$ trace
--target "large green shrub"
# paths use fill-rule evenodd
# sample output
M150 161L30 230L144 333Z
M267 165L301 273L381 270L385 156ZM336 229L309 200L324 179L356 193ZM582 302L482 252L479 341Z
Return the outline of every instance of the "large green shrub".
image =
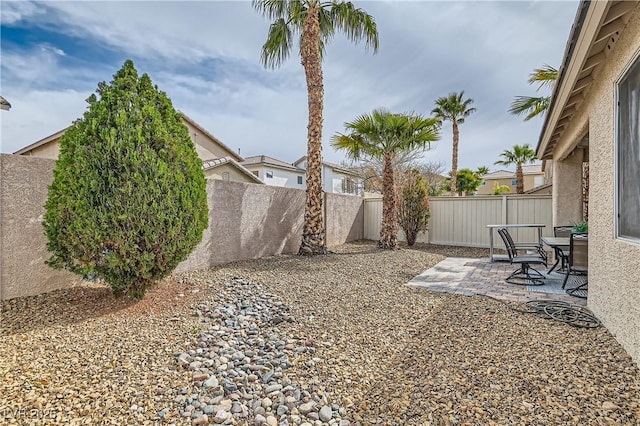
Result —
M429 188L424 179L418 170L411 170L406 173L402 184L401 197L398 208L398 221L400 228L404 231L407 241L408 246L413 246L419 232L424 231L428 228L430 214L428 198Z
M54 170L54 180L49 188L44 225L51 257L46 263L57 269L67 269L85 277L97 277L110 285L116 295L126 294L141 299L148 287L169 274L199 243L208 222L208 212L205 180L201 163L187 130L166 94L158 90L146 73L139 78L132 61L126 61L111 83L98 83L97 95L90 95L87 112L65 132L60 141L60 154Z

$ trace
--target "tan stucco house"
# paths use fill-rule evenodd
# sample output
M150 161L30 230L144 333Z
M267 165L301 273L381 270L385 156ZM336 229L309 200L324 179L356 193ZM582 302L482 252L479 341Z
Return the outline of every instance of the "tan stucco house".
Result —
M579 6L537 147L537 156L546 161L547 172L553 176L553 225L565 225L582 219L585 207L589 210L589 282L588 306L611 332L637 363L640 359L640 2L636 1L582 1ZM582 201L583 162L588 162L588 208Z
M477 195L489 195L493 194L495 185L506 186L510 188L509 194L515 194L517 185L516 178L516 174L514 171L498 170L482 176L483 181L477 191ZM523 175L523 183L524 191L526 192L544 184L545 180L544 172L541 163L537 165L522 165Z
M203 163L203 169L207 178L262 184L263 182L240 164L244 159L185 114L181 113L184 124L188 130L197 152ZM53 159L57 159L59 154L59 140L68 128L68 127L15 152L13 154L39 157Z

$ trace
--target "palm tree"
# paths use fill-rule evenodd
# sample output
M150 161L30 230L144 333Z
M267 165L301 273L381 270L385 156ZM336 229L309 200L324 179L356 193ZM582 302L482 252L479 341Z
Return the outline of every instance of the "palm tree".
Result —
M352 3L339 1L325 2L318 0L253 0L252 5L259 12L274 21L270 26L267 39L262 48L261 61L266 68L274 68L280 65L289 55L294 42L293 38L294 34L300 34L300 54L306 77L308 96L308 127L306 197L302 241L299 253L303 255L326 254L325 228L323 219L321 170L322 164L321 152L323 113L323 77L321 63L326 44L338 30L342 32L351 40L357 42L364 39L367 46L377 52L378 44L378 36L376 24L373 18L363 10L355 8Z
M379 248L392 249L397 247L397 217L393 162L394 156L402 152L421 147L426 150L430 143L439 139L439 126L436 118L424 118L420 115L406 114L394 114L384 109L376 109L370 114L365 114L358 117L353 121L344 124L348 134L338 133L332 137L332 146L337 149L346 151L347 157L353 160L369 157L384 158L383 175L383 214L380 238L377 244Z
M533 97L525 96L516 96L509 109L510 113L517 115L527 114L523 120L527 121L543 113L548 109L550 102L550 96ZM529 75L528 84L534 84L539 83L538 91L543 88L552 88L558 77L558 70L548 65L545 65L541 68L536 69Z
M514 145L513 150L504 150L500 156L504 158L495 162L494 164L508 166L514 164L516 165L516 193L521 195L524 191L523 186L523 178L522 165L535 162L537 159L535 151L527 144L522 146L518 145Z
M476 169L475 173L477 173L480 177L489 173L489 168L486 166L480 166Z
M436 100L436 108L433 109L432 112L440 122L447 120L452 122L453 134L453 145L451 178L451 192L456 192L456 183L458 160L458 154L459 134L458 125L464 123L466 117L467 117L477 109L469 106L473 103L473 99L469 99L463 100L464 90L459 93L451 93L446 97L441 97Z

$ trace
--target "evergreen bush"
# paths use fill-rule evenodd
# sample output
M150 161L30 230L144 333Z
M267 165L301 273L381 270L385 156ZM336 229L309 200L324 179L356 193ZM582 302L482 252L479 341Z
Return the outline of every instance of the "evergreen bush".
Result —
M429 189L423 177L418 170L412 170L407 173L402 186L400 203L398 209L398 221L400 228L404 231L407 241L408 246L413 246L416 240L418 233L427 229L430 215L428 197Z
M114 294L143 298L146 289L171 272L198 244L208 223L208 211L205 179L201 162L180 115L173 107L169 98L154 85L147 73L139 77L132 61L127 60L109 84L99 82L97 92L89 97L87 111L65 133L60 142L60 152L45 208L44 228L48 239L48 248L52 255L46 264L57 269L67 269L82 276L99 278L111 286Z

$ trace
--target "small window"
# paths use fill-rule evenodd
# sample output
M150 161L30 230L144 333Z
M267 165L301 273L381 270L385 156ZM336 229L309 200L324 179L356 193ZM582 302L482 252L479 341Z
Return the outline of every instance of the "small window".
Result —
M517 184L517 179L516 181L515 179L511 181L511 185L514 186L518 185Z
M482 181L481 186L486 186L486 181Z
M350 178L346 177L342 179L341 186L341 192L345 194L356 194L357 190L357 186L355 181Z
M273 178L273 172L271 171L266 171L266 178Z
M229 172L223 172L222 177L223 180L228 181L230 180Z
M302 176L298 176L297 179L297 183L300 185L304 184L303 183L303 178Z
M617 237L635 242L640 244L640 216L638 212L640 205L640 158L640 57L636 57L632 65L618 83L618 92L616 158L615 170L616 176L616 233Z
M259 177L259 171L252 171L252 174L256 176L257 177Z

